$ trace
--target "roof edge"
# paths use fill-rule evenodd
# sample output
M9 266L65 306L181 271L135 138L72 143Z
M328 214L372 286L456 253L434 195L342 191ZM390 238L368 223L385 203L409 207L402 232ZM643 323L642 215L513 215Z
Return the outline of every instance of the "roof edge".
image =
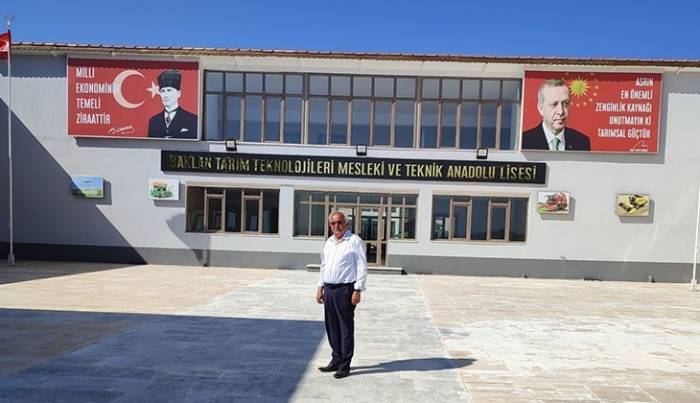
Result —
M512 56L494 56L472 55L392 53L360 52L280 50L231 48L192 47L118 46L112 45L45 43L29 42L12 43L12 51L78 53L99 53L108 52L113 54L187 56L211 56L286 57L309 58L346 59L364 59L394 61L470 62L475 63L505 63L550 65L585 65L608 66L640 66L683 67L700 68L700 60L674 59L595 58Z

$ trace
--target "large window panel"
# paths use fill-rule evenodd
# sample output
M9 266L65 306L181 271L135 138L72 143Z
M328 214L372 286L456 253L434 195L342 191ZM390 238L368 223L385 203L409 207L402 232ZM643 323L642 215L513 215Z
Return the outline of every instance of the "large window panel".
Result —
M420 146L423 148L437 148L438 114L438 102L434 101L423 101L422 103L421 120L422 118L421 127Z
M225 192L226 207L225 220L225 232L241 232L241 220L242 216L241 201L241 197L242 193L241 189L227 189Z
M323 204L313 204L311 210L311 230L310 235L314 236L325 236L326 209Z
M344 100L333 100L331 103L331 144L347 144L348 116L348 101Z
M204 232L204 188L200 187L187 187L187 197L186 220L186 232Z
M265 100L265 141L280 141L280 131L281 127L280 123L281 111L281 99L274 97L267 97Z
M490 239L497 240L505 240L506 215L507 209L505 206L496 205L498 206L492 206L491 211L490 235Z
M488 197L474 197L472 200L472 209L471 232L471 240L487 240L488 220L488 212L489 201Z
M265 92L268 94L282 94L283 81L282 80L282 75L278 74L265 74Z
M478 118L478 113L479 107L477 102L463 102L462 104L460 130L460 149L477 149Z
M374 127L374 145L389 145L391 140L391 101L376 101L375 104Z
M511 150L515 148L515 143L518 114L518 110L517 103L505 103L501 105L500 143L499 148L506 150Z
M456 146L456 124L457 104L452 102L443 102L442 107L440 145L441 147L452 148Z
M510 212L509 241L522 242L526 240L527 213L528 199L524 198L512 198L510 202L511 203Z
M256 73L247 73L245 76L245 89L246 93L262 93L263 85L262 74Z
M230 92L241 93L244 91L243 86L243 73L226 73L225 78L225 88L226 92Z
M481 127L481 135L479 148L496 148L496 142L497 104L481 104L481 119L480 123Z
M303 76L299 75L293 75L289 74L285 76L285 94L302 95L303 83Z
M309 113L308 136L308 144L327 144L327 114L328 102L326 98L311 98L309 102Z
M259 217L260 199L245 199L245 232L258 232L259 224Z
M370 128L371 100L357 99L352 101L352 113L351 136L351 144L356 145L360 144L369 145Z
M413 100L398 100L396 103L396 115L395 138L394 146L398 148L412 148L414 139L414 115L415 105Z
M264 190L263 192L262 231L264 233L278 233L279 213L279 190Z
M468 238L468 214L469 210L467 205L458 205L453 206L453 227L452 238Z
M219 92L223 90L223 82L224 78L223 73L219 72L207 72L205 75L205 84L206 91Z
M240 139L241 123L241 100L240 96L235 95L226 97L226 139L233 139L237 140Z
M204 128L204 136L205 140L223 140L223 96L218 94L207 94L205 98L206 118Z
M257 142L261 141L262 121L262 96L247 95L245 99L245 118L244 137L244 141Z
M301 143L302 133L302 99L298 97L286 97L284 101L284 143L294 143L298 144Z
M449 239L450 223L450 196L433 196L432 233L432 239Z

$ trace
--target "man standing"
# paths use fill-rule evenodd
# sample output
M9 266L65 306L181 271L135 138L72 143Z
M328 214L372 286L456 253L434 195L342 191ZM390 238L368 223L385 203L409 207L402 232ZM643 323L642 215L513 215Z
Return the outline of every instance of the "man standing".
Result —
M328 218L333 235L326 241L321 258L320 275L316 298L317 302L324 304L324 316L327 335L332 351L332 359L328 365L318 369L323 372L335 372L333 376L337 379L347 377L349 373L354 350L354 311L356 306L361 300L361 292L365 290L365 285L367 273L367 263L363 241L360 237L352 233L347 227L347 221L343 212L335 211Z
M541 84L538 91L538 102L537 107L542 119L541 124L524 132L522 139L522 149L560 151L568 150L579 151L590 151L590 140L586 135L574 129L566 127L571 103L569 88L562 79L550 79Z
M161 73L158 77L159 92L164 107L163 111L153 116L149 121L148 137L153 138L178 138L197 139L197 115L194 114L180 107L178 101L181 95L181 73L175 70L168 70Z

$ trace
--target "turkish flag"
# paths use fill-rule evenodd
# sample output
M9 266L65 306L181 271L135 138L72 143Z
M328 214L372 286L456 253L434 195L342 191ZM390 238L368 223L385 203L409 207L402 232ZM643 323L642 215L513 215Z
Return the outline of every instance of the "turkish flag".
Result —
M0 34L0 59L4 60L8 59L9 53L10 52L11 38L10 31L7 31L7 32Z

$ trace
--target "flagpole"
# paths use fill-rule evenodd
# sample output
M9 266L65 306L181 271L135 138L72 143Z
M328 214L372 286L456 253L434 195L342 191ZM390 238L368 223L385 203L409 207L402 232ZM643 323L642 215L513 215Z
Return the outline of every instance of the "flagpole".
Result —
M13 267L15 263L14 248L14 238L13 215L13 177L12 146L12 114L12 97L11 74L11 34L10 29L13 16L7 14L6 19L7 29L9 37L7 65L8 73L8 156L9 196L9 247L8 264Z
M698 241L700 230L700 186L698 192L698 202L696 222L696 228L694 248L693 265L692 277L690 285L692 291L696 291L697 282L696 277L697 266L698 252Z

